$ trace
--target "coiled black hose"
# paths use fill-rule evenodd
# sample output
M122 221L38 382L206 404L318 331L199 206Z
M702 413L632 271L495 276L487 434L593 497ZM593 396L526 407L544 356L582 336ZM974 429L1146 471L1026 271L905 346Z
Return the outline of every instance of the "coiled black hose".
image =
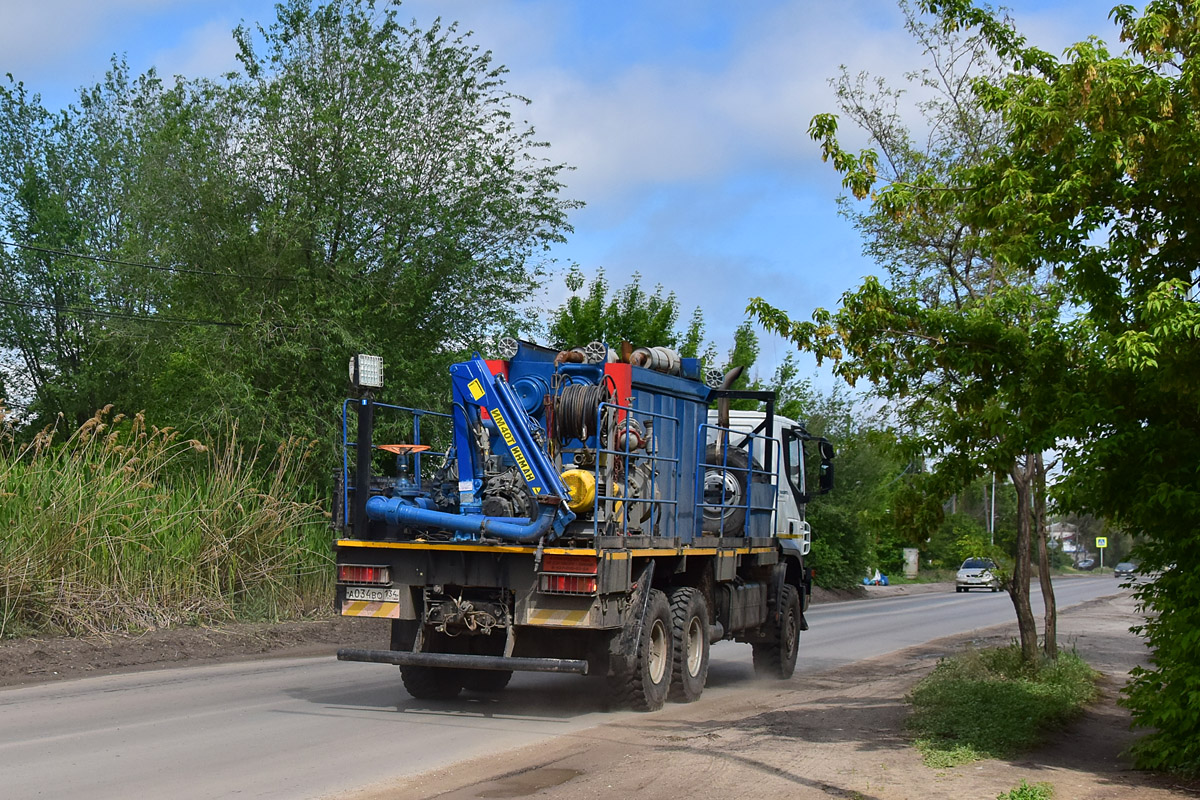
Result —
M573 439L584 441L595 432L597 413L600 405L608 400L609 394L606 385L580 384L572 384L564 387L556 397L555 408L555 437L560 441L567 441Z

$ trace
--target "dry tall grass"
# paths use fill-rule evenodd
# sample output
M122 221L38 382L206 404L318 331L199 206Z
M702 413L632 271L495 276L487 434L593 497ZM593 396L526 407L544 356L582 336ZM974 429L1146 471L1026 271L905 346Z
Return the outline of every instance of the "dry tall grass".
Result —
M264 456L257 444L243 444L234 426L208 443L182 439L173 429L148 426L141 413L128 420L107 407L62 441L56 429L43 430L28 445L19 445L0 428L0 636L48 632L78 634L145 629L250 615L280 617L303 613L328 603L332 570L322 514L316 503L303 500L297 478L312 446L295 440Z

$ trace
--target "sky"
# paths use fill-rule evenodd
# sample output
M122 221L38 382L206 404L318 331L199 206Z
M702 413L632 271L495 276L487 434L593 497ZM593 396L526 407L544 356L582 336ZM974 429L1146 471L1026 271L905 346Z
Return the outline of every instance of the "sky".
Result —
M922 66L921 50L907 37L895 0L740 0L413 0L400 6L399 15L426 27L437 17L458 27L508 69L508 88L532 101L525 113L541 139L550 143L549 158L572 166L564 195L587 204L570 217L574 232L550 254L561 274L573 263L590 276L602 268L612 286L623 286L636 271L645 287L660 283L680 299L682 325L699 306L720 353L728 350L749 298L758 295L797 318L807 319L816 307L836 308L839 297L875 271L854 228L837 214L840 180L805 133L813 114L837 110L829 81L842 65L902 83L904 74ZM100 81L112 55L124 55L135 74L154 66L161 75L216 76L237 67L231 30L240 23L270 25L275 4L259 0L0 0L0 74L9 73L54 109L74 101L77 88ZM1018 27L1031 41L1055 54L1091 33L1113 39L1108 2L1080 0L1022 0L1008 3ZM793 346L761 331L760 367L764 378ZM543 307L556 307L568 295L560 276L547 286ZM861 144L846 127L847 143ZM818 386L833 380L821 371Z

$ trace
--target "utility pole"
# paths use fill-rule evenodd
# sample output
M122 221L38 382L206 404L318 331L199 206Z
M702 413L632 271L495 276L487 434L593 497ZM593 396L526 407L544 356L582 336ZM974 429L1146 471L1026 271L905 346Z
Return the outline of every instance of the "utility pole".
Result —
M991 505L988 528L989 530L989 545L994 546L995 507L996 483L996 476L993 471L992 480Z

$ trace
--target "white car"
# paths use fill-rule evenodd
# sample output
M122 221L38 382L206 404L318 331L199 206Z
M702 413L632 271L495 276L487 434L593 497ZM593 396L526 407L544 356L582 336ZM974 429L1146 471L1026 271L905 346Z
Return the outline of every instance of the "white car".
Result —
M999 591L1000 583L994 572L996 565L992 560L984 558L974 557L965 560L956 575L955 587L957 592L966 592L973 588L986 588L994 592Z

